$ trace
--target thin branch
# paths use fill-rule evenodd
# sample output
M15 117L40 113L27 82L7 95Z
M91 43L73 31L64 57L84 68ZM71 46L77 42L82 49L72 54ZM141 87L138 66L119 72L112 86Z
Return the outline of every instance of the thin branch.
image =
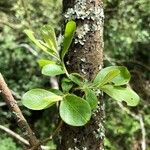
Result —
M144 123L142 115L139 115L139 119L141 128L142 136L141 146L142 150L146 150L146 129L145 131Z
M18 140L24 144L28 146L29 146L29 142L16 133L9 129L4 126L0 125L0 129L4 131L10 135L12 137Z
M30 146L29 142L18 134L8 128L4 127L6 126L0 125L0 129L4 131L12 137L18 140L24 144L28 146ZM49 150L51 149L47 146L41 146L42 150Z
M25 48L35 56L37 57L38 55L38 53L29 45L25 43L23 43L18 46L21 47Z
M0 102L0 107L6 106L6 103L4 102Z
M34 133L31 129L29 125L23 115L19 107L18 106L16 101L12 95L11 91L8 87L1 73L0 74L0 88L1 94L3 97L10 110L14 115L19 127L22 129L24 136L26 136L27 139L29 139L30 146L32 147L38 144L39 142L39 141L36 137ZM41 149L39 145L38 148L39 149Z

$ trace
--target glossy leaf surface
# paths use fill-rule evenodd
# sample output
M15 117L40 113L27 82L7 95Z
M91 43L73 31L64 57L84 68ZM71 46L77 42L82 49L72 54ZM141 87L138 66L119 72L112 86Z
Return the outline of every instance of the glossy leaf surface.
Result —
M49 91L42 89L33 89L29 91L24 94L22 100L23 105L30 109L35 110L39 110L47 108L54 104L58 101L62 100L62 97L55 94Z
M63 121L68 124L72 126L82 126L84 125L90 120L91 116L91 109L89 104L85 100L81 98L76 96L77 95L68 94L63 100L62 102L61 100L60 109L60 115Z

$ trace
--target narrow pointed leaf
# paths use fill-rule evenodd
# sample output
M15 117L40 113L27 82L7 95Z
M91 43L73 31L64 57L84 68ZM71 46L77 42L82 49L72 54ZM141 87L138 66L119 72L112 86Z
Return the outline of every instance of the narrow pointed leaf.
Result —
M54 64L47 64L49 65L45 65L42 69L42 74L48 76L54 76L62 74L64 74L64 71L60 65Z
M108 81L113 83L113 84L117 86L122 85L124 85L128 83L131 77L131 76L127 68L123 66L109 66L111 67L107 67L101 70L97 75L93 82L94 84L99 85L100 82L101 84L103 80L107 77L111 76ZM115 70L121 71L120 72L119 74L119 71L117 76L117 72ZM114 73L113 71L114 69ZM106 85L106 82L105 83Z
M39 48L46 52L47 50L47 48L40 43L38 39L35 38L34 33L32 30L27 30L29 29L25 30L24 31L30 39L30 40L36 44Z
M76 23L73 21L69 21L66 25L64 36L63 45L63 49L61 53L61 58L63 59L66 53L67 53L73 39L74 34L76 29Z
M42 27L41 30L42 35L44 40L48 45L50 49L54 50L56 52L58 48L57 47L57 42L55 32L53 28L49 25L46 25Z
M116 100L120 102L124 101L125 102L126 102L128 106L136 106L139 102L140 98L139 97L131 88L127 87L125 88L117 86L109 85L105 85L100 89L102 90L111 97Z
M98 100L96 95L94 91L88 88L86 88L85 90L84 88L86 100L90 105L91 107L91 109L95 109L98 103Z
M33 43L42 50L50 55L54 57L56 57L56 55L54 51L55 50L50 49L47 45L47 44L42 41L35 38L34 33L32 30L24 30L24 31Z
M91 116L91 109L89 104L83 99L74 95L70 94L68 94L68 95L64 97L63 101L61 101L60 107L59 109L60 115L63 121L68 124L72 126L82 126L84 125L90 120Z
M62 97L55 94L49 91L42 89L33 89L27 92L23 95L22 100L23 105L30 109L35 110L41 110L49 107L54 104L58 101L62 100Z

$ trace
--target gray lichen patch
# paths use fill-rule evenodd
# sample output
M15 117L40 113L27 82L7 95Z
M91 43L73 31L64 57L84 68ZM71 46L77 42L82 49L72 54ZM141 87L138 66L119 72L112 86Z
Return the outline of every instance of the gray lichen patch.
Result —
M94 5L92 4L96 2L92 0L75 0L74 5L72 8L68 8L65 14L64 15L67 21L68 20L84 20L85 22L85 19L87 23L83 24L83 25L78 27L76 34L75 43L80 43L78 44L84 45L84 44L86 40L86 36L90 30L91 32L100 31L101 31L101 27L103 26L104 14L102 5L98 5L94 4ZM89 21L92 21L92 24L88 24Z
M90 26L88 24L84 24L83 26L78 27L76 32L77 38L75 38L75 44L80 43L78 44L84 45L84 44L86 40L86 36L87 34L90 30Z

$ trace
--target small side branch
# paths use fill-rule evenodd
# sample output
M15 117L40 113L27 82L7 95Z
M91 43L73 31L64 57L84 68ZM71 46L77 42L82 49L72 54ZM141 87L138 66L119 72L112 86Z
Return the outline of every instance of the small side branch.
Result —
M4 131L10 135L12 137L18 140L24 144L28 146L29 146L29 142L23 138L22 137L11 130L7 128L4 126L0 125L0 129Z
M142 115L139 115L139 120L141 128L142 136L141 146L142 150L146 150L146 131L144 125L144 123Z
M4 131L12 137L16 139L22 143L28 146L30 146L29 142L18 134L8 128L4 127L6 126L0 125L0 130L3 130ZM42 150L49 150L51 149L47 146L41 146Z
M0 74L0 88L1 94L3 97L6 103L10 110L14 115L18 125L23 131L24 136L28 139L29 139L30 146L32 147L38 144L39 142L39 141L36 137L34 133L31 129L29 125L23 115L19 107L18 106L16 101L12 95L11 91L8 87L1 73ZM39 145L38 149L41 150L40 146Z

